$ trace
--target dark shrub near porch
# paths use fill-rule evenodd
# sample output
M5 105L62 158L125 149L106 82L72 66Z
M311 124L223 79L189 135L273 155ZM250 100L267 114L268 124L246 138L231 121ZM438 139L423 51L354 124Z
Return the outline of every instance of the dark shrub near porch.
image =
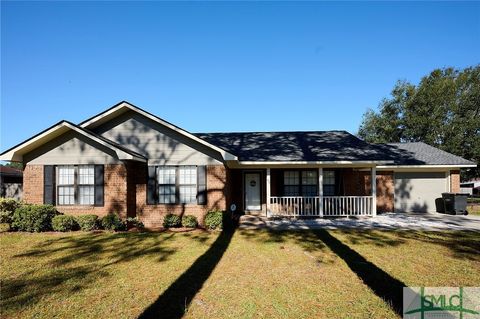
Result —
M214 211L210 211L206 214L205 221L205 225L207 229L209 229L213 230L219 228L217 229L222 229L223 227L223 212L221 211L218 210Z

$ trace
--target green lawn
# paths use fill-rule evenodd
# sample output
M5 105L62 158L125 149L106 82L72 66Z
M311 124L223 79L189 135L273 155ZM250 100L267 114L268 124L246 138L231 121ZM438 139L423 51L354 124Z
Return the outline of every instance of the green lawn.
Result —
M480 286L480 234L460 232L374 231L333 231L271 232L264 230L239 230L235 232L211 233L199 231L180 233L87 233L77 232L69 234L45 233L41 234L11 233L0 234L1 318L139 318L254 318L389 318L398 316L395 311L401 303L401 289L402 285L417 286Z

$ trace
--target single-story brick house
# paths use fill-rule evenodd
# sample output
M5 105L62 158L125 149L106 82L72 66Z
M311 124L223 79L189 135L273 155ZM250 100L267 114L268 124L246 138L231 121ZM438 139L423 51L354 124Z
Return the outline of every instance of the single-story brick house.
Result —
M224 133L191 133L127 102L122 102L79 124L62 121L2 153L0 160L22 162L24 166L24 200L31 203L46 203L56 205L59 211L68 214L80 214L93 213L101 216L114 211L124 217L137 216L148 227L160 226L166 213L197 215L200 221L207 211L213 209L227 210L234 203L239 211L266 216L319 216L375 215L379 212L402 211L435 211L435 200L444 191L459 191L459 172L461 168L476 167L474 163L422 143L369 144L345 131Z

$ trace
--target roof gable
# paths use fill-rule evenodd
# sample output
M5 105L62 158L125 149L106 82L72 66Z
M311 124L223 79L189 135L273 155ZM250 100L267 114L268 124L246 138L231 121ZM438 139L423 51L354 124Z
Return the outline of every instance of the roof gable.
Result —
M27 154L39 147L70 131L74 131L79 134L114 151L119 160L128 160L147 161L142 155L127 149L120 145L108 140L74 124L67 121L60 121L45 130L13 147L0 154L0 160L23 162L23 155Z
M220 153L224 160L237 160L236 156L221 148L216 145L212 144L185 130L146 111L126 101L123 101L110 108L80 123L78 126L89 129L93 129L129 111L135 112L143 116L184 136L189 139L208 147L213 150Z

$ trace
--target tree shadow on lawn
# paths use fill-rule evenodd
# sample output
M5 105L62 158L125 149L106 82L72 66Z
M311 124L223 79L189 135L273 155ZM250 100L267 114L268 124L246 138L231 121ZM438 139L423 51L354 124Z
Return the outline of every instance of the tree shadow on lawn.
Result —
M215 241L204 254L199 257L177 280L173 283L147 308L143 312L138 318L140 319L155 318L182 318L191 302L195 296L209 277L221 259L228 247L231 241L235 231L234 229L227 229L222 231Z
M345 261L348 266L374 293L388 304L390 308L400 316L402 315L403 291L403 287L406 287L406 284L393 277L371 262L367 260L361 255L333 236L326 230L318 230L314 232L320 240L338 256Z
M447 248L453 258L463 260L463 259L475 261L480 261L480 233L472 231L430 231L394 230L390 231L368 230L363 230L343 229L342 232L347 236L346 240L353 245L370 245L380 247L393 247L405 244L412 240L416 241L420 244L425 243Z
M291 240L300 246L308 252L329 249L346 262L348 266L374 293L388 304L391 309L401 316L402 308L403 288L406 284L386 272L368 260L356 251L346 244L382 247L395 247L414 241L418 244L426 243L443 247L448 249L455 259L480 260L480 237L478 232L465 232L445 231L441 232L425 231L400 231L396 230L388 231L345 229L339 231L346 236L342 239L338 239L332 235L330 231L322 230L267 230L260 233L255 230L242 230L240 234L248 239L266 242L282 243Z
M402 295L405 284L384 271L345 244L325 230L314 230L310 231L306 230L292 231L285 230L279 231L267 231L267 238L259 239L264 242L271 242L282 243L290 240L299 245L308 252L321 251L330 250L344 261L347 265L357 276L367 286L391 308L396 313L401 316L402 312ZM242 235L254 240L258 240L255 235L255 231L243 231ZM388 243L393 244L389 239L384 238Z
M16 258L30 257L35 263L35 258L45 258L43 266L51 269L44 274L40 274L35 271L28 271L13 279L1 279L2 292L0 296L0 304L2 312L19 309L37 303L43 298L55 293L68 294L74 293L94 285L97 279L109 276L108 267L120 263L131 261L139 258L152 257L158 262L166 261L180 248L170 244L171 239L175 238L176 234L172 233L144 233L87 233L79 235L65 236L58 237L52 234L52 239L46 240L24 253L15 255L11 261L13 267ZM198 233L199 234L179 235L203 242L208 238L208 234Z

